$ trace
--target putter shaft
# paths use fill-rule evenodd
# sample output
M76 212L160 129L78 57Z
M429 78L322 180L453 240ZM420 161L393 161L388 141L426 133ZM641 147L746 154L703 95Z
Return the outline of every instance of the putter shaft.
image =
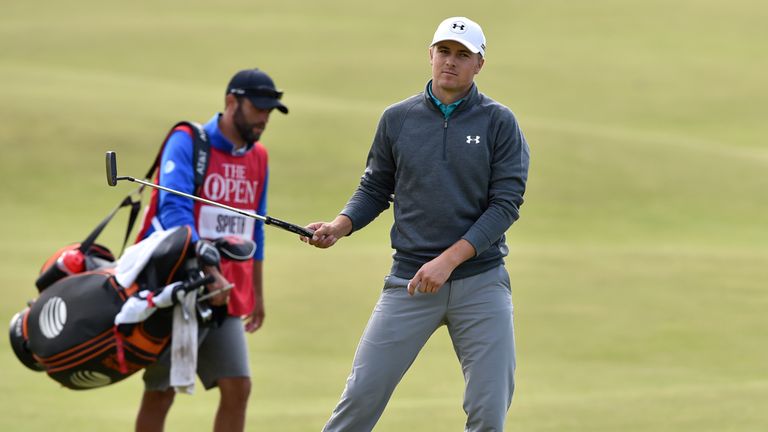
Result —
M215 206L226 209L244 216L268 222L268 217L240 209L235 208L230 206L193 195L182 192L152 183L129 176L121 176L116 178L119 180L126 180L161 190L181 196Z
M251 212L233 207L193 195L182 192L129 176L117 176L117 170L116 153L109 150L106 154L106 165L107 183L111 186L115 186L119 180L126 180L146 186L164 191L190 199L228 210L244 216L262 221L267 225L272 225L285 230L302 236L311 238L315 232L303 227L268 216L264 216Z

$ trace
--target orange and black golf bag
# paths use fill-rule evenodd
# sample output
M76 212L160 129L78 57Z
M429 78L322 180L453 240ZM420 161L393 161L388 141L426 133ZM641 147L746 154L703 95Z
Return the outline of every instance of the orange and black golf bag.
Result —
M156 361L168 344L171 333L171 308L155 308L152 314L142 321L129 324L116 324L116 317L130 298L144 292L152 307L152 296L160 293L163 288L182 290L194 289L207 281L202 279L194 250L190 243L191 233L189 227L179 227L166 234L152 251L133 282L127 287L118 282L119 263L105 259L108 251L95 245L92 250L100 255L96 259L87 252L89 260L99 265L64 277L42 288L39 297L12 319L10 333L12 348L22 363L34 370L44 371L53 379L70 389L88 389L115 383ZM57 260L73 249L58 253ZM44 266L43 275L49 269Z

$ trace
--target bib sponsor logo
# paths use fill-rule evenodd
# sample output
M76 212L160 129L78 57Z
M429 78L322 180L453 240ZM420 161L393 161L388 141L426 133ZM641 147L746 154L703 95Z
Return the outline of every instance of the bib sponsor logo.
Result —
M204 185L204 194L208 199L219 202L253 205L256 201L256 197L258 181L249 181L246 176L246 169L243 165L229 164L223 164L223 173L214 173L209 175L206 179Z

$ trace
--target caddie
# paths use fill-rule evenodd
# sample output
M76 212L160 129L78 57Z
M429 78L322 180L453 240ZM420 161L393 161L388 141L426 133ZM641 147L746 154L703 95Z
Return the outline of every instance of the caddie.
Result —
M152 202L146 214L140 236L146 236L157 230L186 225L193 228L193 241L231 236L254 240L257 247L255 256L245 262L228 262L222 259L222 273L227 280L235 284L224 318L219 325L206 330L198 349L197 373L206 389L219 387L220 399L213 427L217 431L243 431L251 385L245 331L254 332L262 326L265 315L262 282L264 250L263 222L237 215L230 211L165 192L154 190ZM167 139L162 152L158 183L162 186L265 216L268 175L267 150L260 140L274 109L286 115L289 109L281 102L282 94L268 74L260 69L247 69L237 72L230 80L224 96L224 111L213 116L203 127L211 146L203 184L196 191L195 180L196 161L202 160L194 153L195 147L192 132L184 127L173 130ZM145 389L136 422L137 432L162 431L175 394L169 377L170 369L168 362L161 360L146 369L144 376Z

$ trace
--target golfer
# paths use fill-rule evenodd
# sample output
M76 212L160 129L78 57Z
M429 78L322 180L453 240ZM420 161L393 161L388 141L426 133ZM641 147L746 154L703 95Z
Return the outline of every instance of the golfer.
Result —
M514 390L515 351L510 281L502 259L508 254L504 232L518 219L526 184L529 161L529 148L511 110L479 92L473 80L485 64L486 40L480 25L464 17L452 17L440 22L428 51L433 75L422 92L387 108L381 117L359 186L339 215L331 223L319 222L308 225L316 234L302 240L320 248L330 247L340 239L367 225L394 202L394 224L391 230L391 244L395 251L390 274L386 276L382 293L359 344L343 394L325 427L326 431L371 431L378 421L394 389L430 336L442 325L446 325L463 371L466 385L463 407L468 416L465 431L502 431Z

